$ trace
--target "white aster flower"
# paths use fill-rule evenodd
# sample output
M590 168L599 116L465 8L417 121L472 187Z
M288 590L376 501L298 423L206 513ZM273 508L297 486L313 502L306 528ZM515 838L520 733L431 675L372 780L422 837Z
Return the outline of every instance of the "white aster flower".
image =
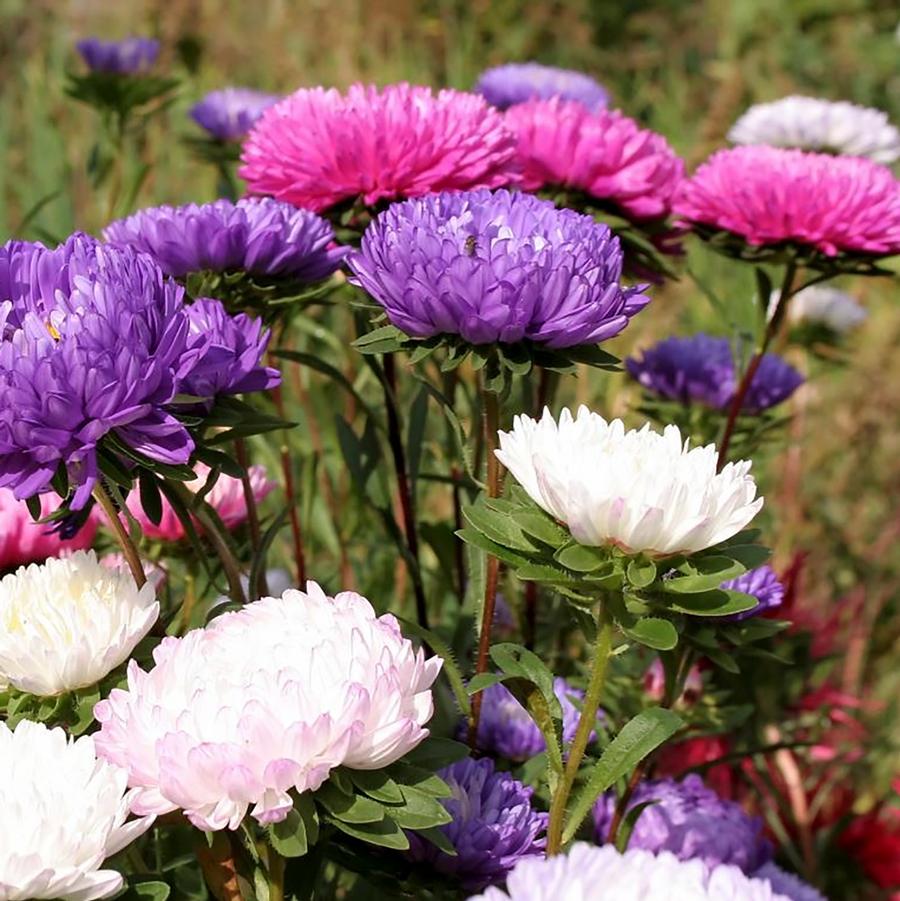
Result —
M468 901L601 901L792 901L789 897L774 892L769 882L748 877L737 866L721 865L711 868L698 859L681 861L668 851L657 854L642 850L630 850L621 854L611 845L600 847L578 842L568 854L545 858L523 858L507 878L507 891L490 887L482 895L474 896Z
M290 589L279 598L266 598L216 618L207 628L164 640L154 652L155 666L147 673L132 660L128 672L128 690L115 690L94 709L102 728L95 738L99 754L127 769L130 784L138 789L132 810L140 814L163 813L181 807L194 824L206 830L236 829L248 811L262 824L281 821L293 806L290 791L318 790L336 766L374 770L398 760L429 734L424 727L433 713L431 687L442 665L438 657L427 659L403 637L396 619L388 614L377 618L367 599L349 591L330 598L312 581L305 592Z
M749 460L728 464L716 474L717 453L714 445L690 449L676 425L667 426L661 435L648 427L627 432L621 419L608 422L582 405L575 418L564 408L557 424L547 408L539 422L527 416L516 416L512 432L501 432L497 456L537 504L568 527L577 542L592 546L614 545L629 553L643 552L657 556L696 552L725 540L742 530L762 507L763 498L757 498Z
M837 288L825 285L813 285L802 290L790 298L787 307L787 318L793 322L824 326L839 335L844 335L859 327L868 318L868 312L854 297ZM769 309L769 316L773 315L779 295L777 290L772 292Z
M23 567L0 580L0 678L19 690L46 697L93 685L126 660L137 644L150 631L160 612L154 589L149 582L139 590L128 569L112 569L100 563L93 552L78 551L73 555Z
M794 95L772 102L752 106L739 118L728 133L728 138L732 143L744 145L765 145L835 153L849 156L866 157L880 163L889 164L900 158L900 131L890 123L884 112L843 101L836 102L823 99Z
M119 890L124 880L117 871L100 869L104 861L127 845L152 825L152 818L128 821L129 807L126 772L96 757L92 736L70 741L62 730L24 720L12 731L0 721L0 901L28 901L32 899L58 899L84 901L109 897Z

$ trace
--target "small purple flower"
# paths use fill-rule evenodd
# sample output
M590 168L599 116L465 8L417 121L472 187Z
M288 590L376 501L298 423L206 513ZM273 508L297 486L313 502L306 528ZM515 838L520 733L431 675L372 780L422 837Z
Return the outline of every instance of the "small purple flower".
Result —
M629 849L643 849L655 853L668 850L681 860L700 858L706 865L733 864L750 874L771 858L771 847L764 837L762 819L748 815L736 802L721 798L704 784L698 775L689 775L680 782L670 779L643 782L638 785L628 804L628 810L645 803L653 802L640 813L629 841ZM602 844L606 842L617 802L616 793L611 791L600 797L595 805L593 814L597 841Z
M546 746L543 736L529 713L515 698L506 687L498 683L487 688L483 693L481 714L477 736L477 746L481 751L517 762L525 761L544 751ZM569 685L565 679L557 676L554 680L554 691L562 706L563 722L563 739L565 743L571 742L574 737L580 713L570 698L583 699L583 692Z
M450 787L453 796L441 801L453 820L439 828L456 850L456 857L446 854L413 832L408 833L410 844L408 855L412 860L429 864L436 872L456 877L467 890L480 890L491 884L501 882L521 858L543 855L548 814L533 810L531 802L533 791L507 773L495 772L492 760L465 758L437 773Z
M133 36L117 41L106 41L93 37L81 40L76 44L76 48L91 71L96 72L125 75L136 74L151 68L156 61L160 51L160 41L145 37Z
M741 613L722 618L723 620L740 621L760 614L767 610L774 609L780 607L784 598L784 587L773 569L768 565L763 565L725 582L720 587L727 590L733 590L757 597L757 606Z
M318 215L269 198L246 198L234 203L226 198L204 205L189 204L179 207L162 206L142 210L127 218L113 222L104 229L104 239L112 244L130 246L153 256L166 274L181 278L193 272L209 270L216 272L242 270L257 275L290 277L302 282L316 282L328 277L340 266L347 249L333 247L334 235L331 225Z
M601 109L607 106L609 99L606 89L597 81L583 72L543 65L534 62L524 63L512 63L490 68L482 73L475 87L475 92L481 94L491 105L503 109L534 99L549 99L553 97L578 101L593 110Z
M687 404L696 403L716 409L726 409L733 399L737 384L733 351L727 338L714 337L701 333L690 337L674 337L663 340L643 352L642 358L631 357L626 360L626 367L630 375L651 393ZM752 382L743 406L744 413L760 413L787 399L805 381L801 374L778 356L766 353Z
M267 108L279 100L279 96L248 88L234 87L226 87L207 94L189 110L189 114L194 121L214 138L221 141L236 141L244 137L256 121Z
M774 862L769 862L752 874L754 879L767 881L776 895L781 896L788 901L828 901L817 889L802 881L799 877L780 868Z
M414 339L440 335L455 335L474 345L528 341L554 349L597 343L619 334L649 300L642 288L620 286L623 257L619 242L606 225L528 194L482 191L436 194L397 203L378 216L365 232L360 249L348 258L353 280L383 306L391 323Z

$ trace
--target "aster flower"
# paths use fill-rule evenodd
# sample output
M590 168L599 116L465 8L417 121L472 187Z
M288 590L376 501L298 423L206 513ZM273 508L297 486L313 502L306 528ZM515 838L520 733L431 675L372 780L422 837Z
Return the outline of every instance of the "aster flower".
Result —
M485 98L492 106L503 109L534 99L549 99L553 97L580 102L592 110L602 109L607 105L609 98L607 91L599 82L583 72L543 65L535 62L506 64L487 69L480 75L474 90Z
M597 343L618 334L648 301L641 287L621 288L622 256L618 241L605 226L585 216L528 195L501 190L435 195L394 205L380 215L366 231L360 249L348 258L354 281L383 306L391 323L413 339L452 334L473 345L530 341L552 349Z
M828 901L817 889L802 881L799 877L785 871L772 862L768 862L752 874L754 879L767 881L774 892L790 901Z
M409 834L410 845L408 856L413 860L427 863L436 873L450 875L469 890L479 890L490 884L501 882L518 861L529 857L542 856L545 843L543 836L549 815L534 810L530 802L534 791L504 772L496 772L492 760L465 758L438 772L453 794L441 803L453 818L451 822L438 827L456 850L456 856L448 855L414 833Z
M731 863L749 874L771 858L771 848L764 837L762 819L747 814L736 802L723 799L705 785L698 775L689 775L679 782L671 779L653 780L640 783L632 795L627 809L650 803L639 815L629 840L629 848L647 850L652 852L669 851L681 860L701 859L708 867ZM596 838L599 844L606 843L618 800L614 790L601 795L594 807L593 814Z
M518 864L507 879L507 889L489 888L481 895L471 897L468 901L553 901L583 899L593 901L651 901L664 898L668 901L791 901L790 897L775 893L768 881L749 878L736 866L722 865L710 868L700 860L681 861L667 851L656 855L644 850L630 850L621 855L613 846L598 847L577 842L568 854L542 859L525 859Z
M251 127L267 108L281 99L279 95L275 95L248 88L238 87L228 87L209 92L189 110L190 117L214 139L221 141L237 141L244 137Z
M144 37L133 36L117 41L105 41L95 37L86 38L77 42L76 47L90 71L123 75L137 74L151 68L158 58L160 47L159 41Z
M44 698L94 685L124 661L157 620L159 611L154 589L149 583L138 589L128 569L111 569L101 564L93 552L78 551L69 556L23 567L0 580L0 681L21 690Z
M718 151L699 167L692 177L681 183L674 205L675 213L705 234L711 229L730 232L752 246L793 244L812 249L830 258L842 254L890 255L900 251L900 184L888 168L863 158L841 157L761 146L751 146Z
M305 593L290 589L280 598L266 598L216 618L209 626L180 638L166 638L154 651L155 666L147 673L132 660L128 669L128 690L115 690L94 709L102 728L96 736L98 754L128 770L130 784L138 790L131 809L140 814L161 813L182 808L191 822L203 830L236 829L248 811L261 823L281 822L292 808L291 789L301 792L319 789L335 766L375 770L396 761L428 735L425 725L433 713L431 688L442 662L414 650L391 615L377 617L367 600L349 591L330 598L312 581Z
M0 571L43 560L67 552L90 548L97 530L97 517L89 517L74 536L67 538L52 530L52 525L33 521L24 501L16 500L12 492L7 489L0 489ZM59 500L46 495L41 498L41 514L45 517L58 509Z
M659 657L655 657L645 673L643 679L643 688L648 697L659 704L665 696L666 680L664 667ZM703 693L704 686L701 672L699 666L695 664L691 667L685 680L681 695L676 699L676 703L690 704L696 701Z
M529 191L549 186L575 189L611 205L627 217L638 220L660 219L668 215L675 191L684 174L683 163L661 135L641 128L636 122L617 111L592 111L579 102L555 98L548 100L535 100L513 106L505 115L506 124L518 138L517 157L523 168L523 187Z
M396 198L417 196L433 192L501 186L515 180L515 140L504 126L502 116L478 96L446 89L434 94L431 89L402 83L381 88L353 84L346 94L321 88L301 89L265 111L244 142L240 174L253 194L265 194L319 212L344 201L360 200L368 205Z
M0 898L16 901L23 899L54 899L58 901L91 901L115 895L123 885L123 876L114 870L102 868L103 862L140 836L152 825L152 818L130 820L125 772L96 758L93 737L86 736L70 741L62 729L48 729L45 725L22 720L13 731L0 721L0 795L4 799L0 821Z
M816 326L822 327L839 336L845 335L857 328L868 318L868 312L853 296L837 288L827 285L811 285L790 297L787 309L788 320L794 324ZM770 315L774 314L779 295L779 291L774 291L771 296L769 309Z
M517 762L524 762L545 750L546 746L544 738L528 711L521 705L504 685L498 683L485 689L482 695L482 704L477 737L477 746L479 750ZM568 744L574 737L580 713L572 701L573 697L581 701L585 694L571 685L564 679L558 676L554 680L554 692L562 707L563 729L563 741Z
M763 498L757 498L749 460L728 464L717 474L715 445L690 448L677 427L668 425L661 435L648 427L627 432L621 419L608 422L582 405L574 419L568 408L563 411L557 424L547 408L539 421L523 415L516 416L512 432L499 432L500 448L496 455L535 502L556 519L564 523L579 543L592 546L615 545L630 554L644 553L661 556L679 553L694 553L721 542L740 532L762 507Z
M643 352L641 358L629 357L625 365L630 375L650 393L685 404L696 403L719 410L729 410L738 385L733 349L729 339L700 334L688 337L674 337L663 340ZM743 413L760 413L786 400L804 381L803 376L789 364L774 354L765 354L751 384L742 407Z
M743 145L766 145L869 158L879 163L889 164L900 158L900 131L890 123L886 113L876 109L860 106L844 101L836 102L825 99L793 95L772 102L753 105L737 120L728 133L728 139L733 143Z
M721 588L725 590L732 590L755 597L757 601L757 606L747 611L733 615L730 619L737 621L743 620L780 607L784 598L785 589L774 570L767 564L747 572L722 584Z
M269 198L245 198L235 202L223 199L202 205L190 204L178 207L164 206L142 210L127 218L113 222L104 229L104 239L113 244L130 246L151 255L167 275L182 278L190 274L207 270L218 273L242 271L259 276L287 277L303 283L315 282L329 277L340 265L347 250L333 246L334 234L331 224L315 214Z

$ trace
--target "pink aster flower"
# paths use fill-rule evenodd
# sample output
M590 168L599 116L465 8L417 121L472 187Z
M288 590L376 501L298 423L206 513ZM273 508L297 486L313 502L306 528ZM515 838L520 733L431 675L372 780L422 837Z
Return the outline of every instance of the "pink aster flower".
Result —
M0 487L0 571L47 559L69 551L85 550L91 546L97 530L97 519L92 515L72 538L64 538L53 530L53 524L39 523L33 521L24 501L16 500L11 490ZM42 514L46 516L58 507L60 501L49 494L41 497Z
M241 176L247 181L249 193L267 195L319 212L343 201L360 197L369 206L381 200L418 196L433 192L494 188L514 181L515 139L504 126L502 114L489 106L481 96L446 89L434 94L430 88L401 83L381 88L355 84L346 93L322 88L301 89L268 109L252 129L243 146Z
M844 157L763 146L747 146L715 152L679 189L674 208L677 215L689 222L735 233L752 246L790 242L811 246L829 257L845 251L881 255L900 252L900 184L889 168L864 158Z
M126 769L136 793L132 811L159 814L181 808L192 823L203 830L236 829L248 812L261 824L283 821L292 807L291 791L315 791L327 780L332 768L377 769L393 763L425 739L433 708L431 687L441 668L441 658L427 658L402 636L397 620L389 614L378 617L366 599L350 591L328 598L317 584L309 582L306 593L290 589L279 598L266 598L216 618L209 626L180 638L167 637L154 651L155 666L146 672L133 660L129 665L126 690L114 690L93 711L102 728L95 736L98 755Z
M661 135L645 129L618 111L590 109L578 102L555 99L535 100L513 106L506 113L506 124L518 137L518 158L523 168L523 186L527 191L549 186L559 186L578 190L614 205L629 217L640 220L661 218L668 214L675 191L684 174L684 164Z

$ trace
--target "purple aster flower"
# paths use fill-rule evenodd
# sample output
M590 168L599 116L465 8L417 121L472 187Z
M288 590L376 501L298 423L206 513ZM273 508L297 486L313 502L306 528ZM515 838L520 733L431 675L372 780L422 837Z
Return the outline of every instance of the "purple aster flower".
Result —
M531 716L504 685L498 683L487 688L483 693L481 714L477 736L478 750L518 762L525 761L544 751L546 747L544 738ZM571 742L574 737L580 713L571 699L583 700L584 693L573 687L563 678L557 676L554 680L554 691L562 706L564 743Z
M441 801L453 820L439 828L456 850L456 857L446 854L413 832L409 833L410 846L408 854L414 861L428 863L436 872L456 877L467 890L479 890L491 884L502 881L517 862L524 858L543 855L548 814L533 810L531 803L533 790L504 772L495 772L493 762L488 759L476 760L466 757L437 773L450 787L453 796Z
M334 233L330 224L314 213L268 198L247 198L235 202L223 199L204 205L189 204L179 207L162 206L143 210L108 225L103 234L106 241L118 245L128 245L153 256L166 274L181 278L190 273L208 270L219 272L240 270L259 275L289 277L304 282L315 282L328 277L340 266L347 249L333 247Z
M651 393L686 404L697 403L717 409L727 409L731 402L737 386L733 350L727 338L713 337L702 333L688 337L674 337L663 340L643 352L642 358L631 357L626 360L626 367L631 376ZM778 356L766 353L753 380L743 406L744 412L759 413L787 399L805 381L801 374Z
M784 597L784 587L773 569L768 565L763 565L725 582L720 587L727 590L733 590L757 597L757 606L746 611L721 619L736 621L744 620L762 613L767 610L778 608L782 604Z
M133 36L117 41L106 41L93 37L81 40L76 44L76 48L91 71L124 75L136 74L151 68L157 59L161 48L158 40L143 37Z
M183 289L166 278L150 258L129 249L106 248L84 234L75 234L54 251L37 244L11 242L0 248L0 405L0 487L10 487L21 500L49 490L52 477L61 464L67 471L70 484L76 488L73 507L83 507L98 475L98 443L110 432L134 451L166 464L184 464L189 459L194 443L184 426L166 408L179 391L179 381L195 355L187 347L189 323L183 311Z
M214 138L221 141L236 141L245 136L251 127L266 109L279 100L279 96L248 88L234 87L226 87L207 94L189 110L189 114L194 121Z
M475 87L475 92L481 94L491 105L503 109L534 99L549 99L553 97L578 101L593 110L601 109L607 106L609 99L606 89L597 81L583 72L542 65L537 62L504 64L484 71L479 78Z
M181 393L204 398L265 390L280 384L279 370L260 366L271 334L268 330L263 331L261 322L244 314L230 316L220 301L202 297L186 309L190 324L189 347L196 352L196 358L181 382Z
M414 339L442 335L458 335L473 345L530 341L554 349L597 343L617 335L649 300L641 287L621 287L623 255L618 241L608 227L574 211L561 209L530 194L482 191L436 194L394 204L376 218L363 235L361 248L348 258L353 280L383 306L391 323Z
M709 866L732 864L749 873L757 869L771 857L771 847L764 837L762 819L748 815L736 802L724 799L705 786L699 775L689 775L680 782L670 779L643 782L638 785L628 804L628 810L645 803L653 802L640 813L629 841L629 848L655 852L669 851L682 860L698 858ZM595 836L601 844L606 842L617 802L616 792L608 792L599 798L594 807Z
M772 862L769 862L752 874L753 879L768 881L773 892L791 901L828 901L817 889L802 881L799 877L785 871Z

